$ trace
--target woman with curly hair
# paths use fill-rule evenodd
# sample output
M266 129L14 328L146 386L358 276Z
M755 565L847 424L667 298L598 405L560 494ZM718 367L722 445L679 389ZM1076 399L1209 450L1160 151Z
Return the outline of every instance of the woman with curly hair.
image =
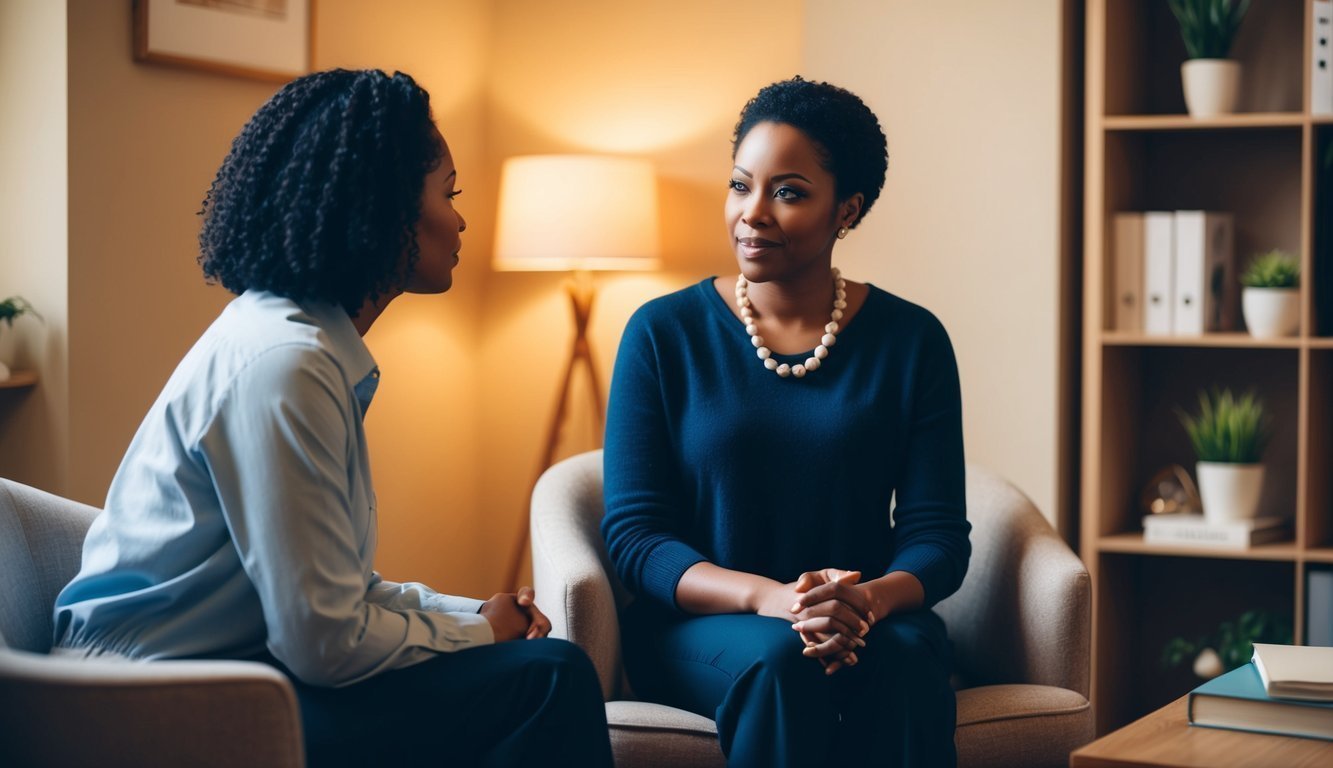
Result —
M874 286L847 280L832 263L834 246L862 221L879 196L887 168L886 140L875 115L857 96L836 86L797 78L767 86L745 106L735 130L724 219L740 275L713 278L643 305L629 321L616 359L607 425L603 532L617 573L636 598L622 614L628 676L637 695L714 718L730 766L881 765L938 766L954 764L955 700L949 683L950 649L944 625L930 607L959 588L970 554L965 506L960 391L955 359L946 330L930 312Z
M449 290L466 222L454 208L458 177L448 146L433 124L427 93L403 73L333 70L293 80L261 107L236 138L203 204L200 260L205 276L238 294L180 363L137 431L84 545L82 570L57 598L55 612L56 653L147 659L225 658L266 660L289 675L297 692L310 764L533 764L551 754L571 755L578 765L611 765L604 710L594 669L579 648L554 638L530 588L482 601L438 593L421 584L388 582L373 570L377 511L362 420L378 385L379 371L361 337L401 293L435 294Z

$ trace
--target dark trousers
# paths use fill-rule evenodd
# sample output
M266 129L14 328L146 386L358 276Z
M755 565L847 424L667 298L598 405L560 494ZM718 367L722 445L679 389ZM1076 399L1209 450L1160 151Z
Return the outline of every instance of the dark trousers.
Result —
M585 652L565 640L549 639L511 641L439 655L425 662L385 673L343 688L307 686L291 676L300 707L309 766L523 766L548 764L557 759L568 765L610 767L612 763L604 705L596 673Z
M803 642L786 620L737 614L684 618L664 617L635 605L626 612L624 624L627 669L635 695L714 718L729 766L955 766L954 738L956 705L949 679L951 648L942 620L930 611L909 612L879 621L866 637L867 646L858 652L859 664L827 676L818 660L802 657Z

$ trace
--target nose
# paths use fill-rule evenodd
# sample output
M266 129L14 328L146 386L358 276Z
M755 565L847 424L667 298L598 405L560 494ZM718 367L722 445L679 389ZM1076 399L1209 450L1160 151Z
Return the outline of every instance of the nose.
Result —
M458 222L458 230L460 233L466 230L467 226L465 219L461 213L456 213Z
M765 226L772 223L770 204L767 196L762 194L750 194L747 199L741 218L743 223L753 228Z

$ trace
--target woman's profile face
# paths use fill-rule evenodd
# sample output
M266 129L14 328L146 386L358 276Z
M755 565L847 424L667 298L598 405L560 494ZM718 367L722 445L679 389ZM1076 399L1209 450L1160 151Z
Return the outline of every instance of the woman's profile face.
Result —
M821 166L815 144L799 129L783 123L763 122L756 124L737 147L725 209L725 219L742 274L750 281L760 282L794 276L813 268L827 270L840 221L834 176Z
M420 217L416 226L416 238L419 249L419 257L405 287L408 293L433 294L448 291L452 285L452 271L459 261L458 254L461 248L461 232L467 227L463 217L454 207L453 200L461 191L457 186L457 172L447 144L441 137L442 155L438 166L426 176L423 187Z

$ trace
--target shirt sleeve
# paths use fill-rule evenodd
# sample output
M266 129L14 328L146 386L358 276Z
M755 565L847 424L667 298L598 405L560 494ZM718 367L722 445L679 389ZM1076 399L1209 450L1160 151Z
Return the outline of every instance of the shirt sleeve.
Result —
M675 596L677 584L687 568L708 558L681 538L679 480L669 443L669 433L656 354L641 311L632 318L622 338L615 364L608 408L604 457L604 499L606 508L602 526L609 557L622 581L631 592L678 612Z
M294 344L272 348L247 365L221 397L215 416L199 441L242 564L260 599L271 653L303 681L313 685L340 686L357 682L384 671L419 663L442 651L453 651L495 642L489 622L471 604L411 585L394 585L374 580L358 546L366 531L356 530L352 520L374 518L352 514L354 467L348 466L361 438L359 415L340 367L329 354L314 346Z
M961 585L970 558L969 523L966 518L965 482L960 383L954 351L944 327L931 315L911 371L913 392L905 463L896 491L894 517L896 552L886 572L905 571L916 576L924 588L927 609L951 594Z

